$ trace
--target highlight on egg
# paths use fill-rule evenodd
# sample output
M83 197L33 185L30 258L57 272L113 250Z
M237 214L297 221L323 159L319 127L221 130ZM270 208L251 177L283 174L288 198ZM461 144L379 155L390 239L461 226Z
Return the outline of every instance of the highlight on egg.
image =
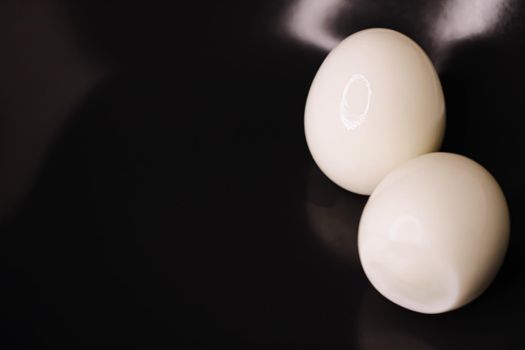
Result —
M306 103L304 124L307 143L314 160L325 175L338 185L352 192L369 195L381 180L396 166L419 155L439 150L443 137L445 124L445 104L441 85L437 74L429 58L415 42L401 33L388 29L374 28L355 33L339 44L325 59L313 80Z

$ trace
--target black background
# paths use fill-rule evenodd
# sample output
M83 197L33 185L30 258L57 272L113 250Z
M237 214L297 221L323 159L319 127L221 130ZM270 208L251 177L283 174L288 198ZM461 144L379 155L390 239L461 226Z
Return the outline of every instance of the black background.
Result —
M524 116L525 6L521 1L471 1L472 10L454 14L453 1L324 1L327 8L341 4L329 19L321 22L320 1L118 1L4 0L0 6L0 173L0 277L0 343L5 349L66 347L70 349L98 348L109 345L143 349L240 347L244 348L335 349L523 349L523 238L523 169L521 162L525 144L521 127ZM442 80L447 106L447 132L443 149L469 156L484 165L498 179L509 201L512 221L511 246L499 276L483 296L462 309L439 315L422 315L402 309L380 296L368 283L358 262L356 247L357 224L366 199L340 189L322 175L310 157L303 135L303 109L309 86L332 41L315 38L316 27L336 40L368 27L388 27L412 36L429 54ZM501 5L496 15L481 14L482 2Z

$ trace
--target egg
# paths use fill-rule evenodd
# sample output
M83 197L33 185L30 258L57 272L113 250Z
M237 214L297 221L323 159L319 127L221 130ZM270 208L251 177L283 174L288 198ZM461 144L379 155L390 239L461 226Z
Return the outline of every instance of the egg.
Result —
M413 40L398 32L387 29L374 28L357 32L340 43L324 60L313 81L306 102L304 122L306 140L310 151L319 168L335 183L352 192L369 195L384 176L396 166L419 155L438 150L442 141L445 124L445 105L441 84L432 63L424 52Z
M461 307L478 297L490 284L502 264L509 240L510 222L507 204L501 188L489 172L476 162L463 156L447 153L429 153L415 158L397 167L382 180L370 197L363 211L358 230L358 255L365 273L372 285L385 297L404 308L423 313L441 313Z

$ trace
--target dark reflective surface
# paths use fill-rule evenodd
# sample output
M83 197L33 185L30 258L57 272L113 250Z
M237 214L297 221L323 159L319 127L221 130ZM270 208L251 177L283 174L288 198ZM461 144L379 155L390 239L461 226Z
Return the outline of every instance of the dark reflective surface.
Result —
M467 349L520 348L523 344L523 248L523 171L520 165L525 143L521 136L525 50L525 5L515 0L416 2L407 1L323 0L245 2L239 1L185 3L156 1L134 5L118 1L6 0L0 4L0 267L1 281L0 325L2 348L99 348L101 343L136 348L241 346L245 348L402 349ZM352 32L372 26L395 28L414 38L427 51L439 70L447 100L448 124L444 150L465 154L487 167L499 180L509 201L512 218L511 244L507 259L493 286L480 298L461 310L434 316L419 315L394 306L372 289L359 266L355 244L359 217L366 198L340 190L318 171L308 152L303 133L303 109L310 82L329 49Z

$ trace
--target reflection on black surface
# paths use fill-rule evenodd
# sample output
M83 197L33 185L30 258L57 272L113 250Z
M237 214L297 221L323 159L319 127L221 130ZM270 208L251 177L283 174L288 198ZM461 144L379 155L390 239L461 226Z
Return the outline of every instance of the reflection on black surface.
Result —
M437 315L426 315L414 313L397 306L385 299L375 290L369 288L364 291L360 306L357 326L359 338L360 349L382 349L386 348L421 349L462 349L474 347L481 349L506 348L513 348L513 344L519 343L520 332L515 325L523 318L518 310L513 310L512 304L516 297L518 292L509 290L503 291L489 290L489 294L462 309L453 312Z
M359 259L357 249L357 235L360 217L367 199L367 197L357 195L344 190L333 183L323 174L318 167L315 166L309 170L307 177L307 200L305 204L305 210L310 228L322 244L333 254L341 258L351 265L360 269Z
M438 346L434 346L427 340L421 326L423 316L401 309L384 299L371 289L366 290L360 303L360 309L358 319L359 349L368 350L393 349L422 350L443 349Z

